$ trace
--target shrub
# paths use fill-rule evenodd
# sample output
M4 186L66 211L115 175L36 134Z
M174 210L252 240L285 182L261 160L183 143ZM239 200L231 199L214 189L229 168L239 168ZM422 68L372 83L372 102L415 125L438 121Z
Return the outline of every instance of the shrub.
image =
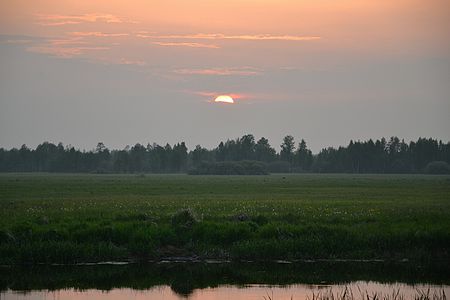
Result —
M266 164L258 161L250 161L235 161L213 162L203 162L197 167L187 172L191 175L267 175L268 173Z
M176 229L191 229L197 222L197 220L194 215L192 211L188 209L185 209L178 212L172 216L172 226Z
M433 161L429 163L428 163L426 167L425 168L425 173L430 174L450 174L450 166L447 162L443 161Z
M257 216L253 218L252 217L252 221L256 223L256 224L260 226L265 225L269 222L268 218L267 217L262 215L259 215Z
M400 174L407 173L411 173L412 171L412 166L409 162L404 159L397 159L391 164L390 171L392 173L396 173Z
M291 165L288 163L290 162L282 161L277 161L269 164L268 167L269 171L273 173L290 173L291 171Z

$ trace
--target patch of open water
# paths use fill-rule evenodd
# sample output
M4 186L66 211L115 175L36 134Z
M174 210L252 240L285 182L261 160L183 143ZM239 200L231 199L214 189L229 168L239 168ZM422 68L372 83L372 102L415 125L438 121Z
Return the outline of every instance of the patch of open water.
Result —
M426 266L406 264L367 263L327 262L323 263L277 264L225 263L219 264L185 263L113 265L7 267L0 268L0 299L9 300L61 300L144 299L167 300L183 299L198 300L229 300L234 299L267 300L310 299L325 300L342 300L343 293L347 290L347 300L413 300L422 293L429 296L429 300L444 300L445 296L450 295L450 270L445 264L430 265ZM317 295L329 296L321 298L317 299ZM332 293L334 298L330 299Z

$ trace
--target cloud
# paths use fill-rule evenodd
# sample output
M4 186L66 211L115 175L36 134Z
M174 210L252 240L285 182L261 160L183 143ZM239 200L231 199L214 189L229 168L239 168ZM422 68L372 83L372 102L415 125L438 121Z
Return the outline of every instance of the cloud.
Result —
M89 42L84 38L88 35L76 35L74 36L69 36L59 38L49 39L42 40L29 46L26 50L30 52L45 54L65 58L70 58L84 54L87 52L105 50L110 50L111 43L105 46Z
M126 33L112 33L94 32L70 32L69 34L73 36L82 37L114 37L127 36L130 34Z
M283 41L307 41L318 40L322 38L318 36L307 36L285 35L271 35L267 34L245 35L227 35L219 33L207 34L200 33L196 34L178 35L151 35L140 33L136 35L138 37L152 39L196 39L219 40L224 40L228 39L235 40L242 40L265 41L276 41L274 40Z
M52 46L57 46L74 45L86 45L89 43L80 39L82 38L69 38L67 39L54 39L48 40L48 44Z
M202 75L223 76L229 76L233 75L240 76L253 76L262 74L262 71L259 69L248 67L244 67L242 68L222 68L200 69L180 69L174 70L174 73L182 75Z
M29 39L9 39L1 42L4 42L2 43L9 44L15 44L19 45L24 44L28 44L34 42L33 40Z
M44 26L60 26L73 24L77 24L89 22L91 23L95 22L114 23L135 23L135 22L110 14L90 13L92 14L72 15L46 14L37 14L36 16L38 20L39 20L37 24Z
M58 22L41 22L35 23L42 26L62 26L64 25L79 24L83 22L75 21L62 21Z
M252 98L252 95L248 94L238 93L216 92L202 91L197 91L191 92L193 91L187 91L187 93L195 94L200 96L205 97L212 101L213 100L217 97L221 95L227 95L231 97L235 100L237 99L240 100L244 99L248 99Z
M122 58L119 63L119 64L124 65L130 65L145 66L146 64L146 62L141 60L133 60Z
M212 44L197 43L191 42L153 42L153 44L161 46L165 46L184 47L203 48L217 49L220 48L219 46Z
M71 58L75 56L78 56L85 53L89 51L108 50L108 47L61 47L49 45L43 45L39 46L34 46L27 48L27 51L44 54L47 54L63 58Z
M23 45L30 44L42 41L43 40L41 37L22 35L8 35L0 34L0 43L2 44L17 45Z

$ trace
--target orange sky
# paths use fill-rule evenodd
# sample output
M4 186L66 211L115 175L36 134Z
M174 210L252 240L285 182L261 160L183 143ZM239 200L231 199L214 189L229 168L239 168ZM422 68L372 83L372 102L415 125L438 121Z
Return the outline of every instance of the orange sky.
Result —
M5 50L1 57L5 86L0 97L0 104L19 114L20 108L7 99L12 95L26 101L19 86L33 87L38 84L35 78L28 78L29 82L14 81L8 74L30 73L20 62L29 59L33 63L44 63L48 69L60 72L59 79L74 71L92 73L89 69L115 65L115 70L98 71L126 78L140 77L135 81L120 80L123 89L141 99L150 99L141 107L151 112L150 104L163 108L169 98L181 105L195 105L212 100L200 95L216 95L226 93L245 95L238 103L290 102L290 104L277 104L281 114L292 115L287 124L267 124L267 118L255 116L256 128L245 128L245 117L237 115L236 128L221 126L222 134L231 138L251 130L275 136L295 128L317 128L318 124L313 124L323 112L323 103L370 103L389 124L383 127L374 120L361 132L342 123L340 137L330 133L332 144L348 139L397 134L412 138L425 134L445 137L442 121L428 122L443 117L443 111L448 112L450 44L450 5L448 0L423 1L419 0L306 0L188 1L180 0L158 1L98 1L2 0L0 4L0 45ZM385 104L393 102L396 113L405 114L401 119L405 121L422 112L421 100L428 99L427 123L416 125L410 124L396 133L388 130L397 127L396 120ZM327 139L326 127L315 131L308 129L303 132L305 137ZM97 87L108 86L105 76L99 75L88 83L79 83L81 88L94 82ZM213 131L199 133L198 142L214 144ZM342 111L341 117L331 118L336 122L348 118L348 114L359 115L365 110L361 106L358 111ZM189 138L188 132L180 135L175 130L159 135L157 139L177 133L174 138ZM78 95L71 94L61 88L56 91L68 99L79 99ZM53 98L42 85L39 89L42 99ZM57 66L68 62L76 66L61 72ZM8 132L7 144L18 142L13 132ZM293 111L301 115L303 120L312 114L317 116L308 121L298 121ZM98 98L105 98L105 89L90 92ZM124 137L110 142L119 145L126 142ZM128 134L136 138L145 138L143 133ZM120 99L108 95L113 103L120 103ZM225 114L218 117L224 122L231 116ZM48 138L59 138L68 136L59 133ZM410 107L411 112L401 112L405 105ZM204 130L193 125L190 132ZM154 87L144 82L159 82ZM44 133L32 136L45 138ZM318 146L327 143L313 142ZM279 126L277 133L273 126Z
M450 4L445 0L423 1L416 0L376 1L347 0L281 1L210 1L86 1L33 1L30 6L30 1L1 1L1 34L42 36L47 37L67 37L67 32L108 32L129 34L131 39L138 31L148 31L157 34L173 35L207 33L233 35L255 35L262 34L304 36L318 36L327 47L352 51L389 51L402 53L428 51L450 51L447 35L450 24ZM103 15L110 16L103 19L89 20L89 16Z

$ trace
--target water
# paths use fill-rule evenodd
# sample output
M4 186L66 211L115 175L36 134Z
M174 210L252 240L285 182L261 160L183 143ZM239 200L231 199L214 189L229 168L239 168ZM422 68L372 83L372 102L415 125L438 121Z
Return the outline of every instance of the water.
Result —
M0 299L10 300L17 299L35 300L46 299L77 300L92 299L96 300L107 299L147 299L164 300L187 299L193 300L270 299L278 300L297 299L304 300L320 293L325 294L333 292L335 296L343 293L346 288L352 291L354 300L367 299L366 295L390 296L388 300L394 300L392 294L398 291L405 300L412 299L418 295L418 291L434 293L444 293L450 296L450 273L446 264L440 264L424 266L406 264L360 263L336 263L284 264L160 264L138 265L69 266L6 268L0 268Z
M376 293L386 295L390 295L398 290L407 299L411 299L417 294L416 289L424 291L430 289L430 293L444 291L446 295L450 295L450 286L446 285L408 285L399 283L391 284L385 284L374 282L353 282L345 286L341 285L307 285L301 284L285 286L252 285L240 286L231 286L227 285L217 287L194 290L192 294L188 295L180 295L175 292L168 286L157 286L147 290L138 290L127 288L105 291L94 289L82 290L70 289L66 289L54 291L33 291L27 292L7 291L2 293L1 299L10 300L26 299L27 300L63 300L76 299L80 300L125 299L133 299L178 300L182 299L199 300L263 300L269 297L278 300L286 300L295 299L304 300L308 298L312 298L312 294L321 292L331 289L336 293L342 293L346 286L353 291L355 299L362 299L359 289L372 296Z

